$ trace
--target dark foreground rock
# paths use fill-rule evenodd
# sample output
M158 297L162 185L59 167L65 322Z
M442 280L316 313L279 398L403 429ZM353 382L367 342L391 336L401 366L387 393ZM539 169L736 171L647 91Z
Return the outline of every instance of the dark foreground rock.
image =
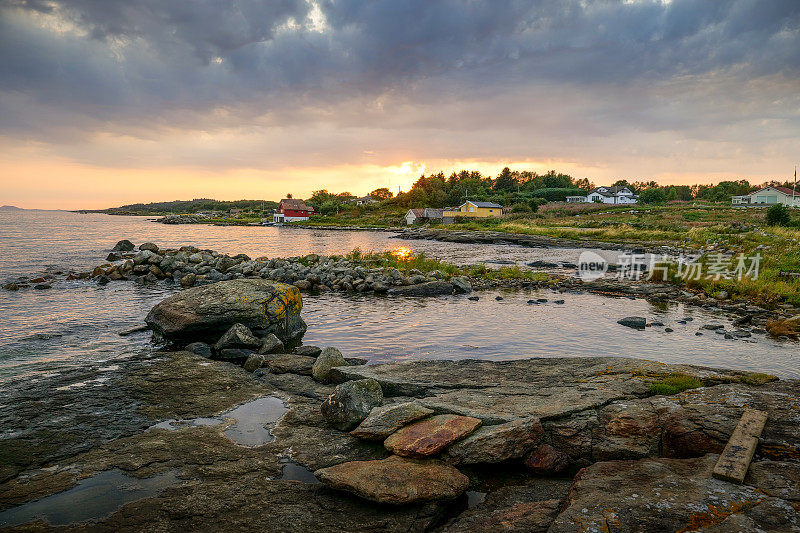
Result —
M372 379L362 379L364 380L349 381L336 387L335 392L321 405L321 412L331 426L344 431L348 431L354 428L364 420L374 408L380 406L383 400L382 392L379 383Z
M368 500L388 504L405 504L428 501L447 500L456 498L466 490L470 479L454 468L431 460L416 460L392 456L383 460L349 462L316 471L315 476L329 487L350 492Z
M669 531L795 531L800 529L800 518L795 502L780 499L763 490L757 481L752 485L738 485L715 479L711 475L718 456L711 454L700 458L683 460L673 459L653 459L597 463L580 472L576 477L568 497L566 509L556 518L549 531L553 533L572 533L576 531L605 531L614 530L634 532ZM775 474L780 475L781 465L770 465ZM774 484L766 483L767 490L774 490Z
M308 371L309 355L301 368L278 374L261 367L252 374L235 365L184 352L161 352L112 377L106 386L67 391L56 388L44 396L32 381L10 391L33 429L6 435L0 446L7 465L0 464L0 511L58 493L98 473L116 469L139 479L169 474L174 481L159 494L109 509L91 522L66 526L67 530L117 531L240 530L289 531L657 531L793 531L800 493L799 419L800 381L769 381L760 375L680 365L666 365L635 359L534 359L519 361L432 361L383 365L336 367L337 380L374 378L385 396L383 406L366 411L377 433L415 425L402 409L390 416L391 410L412 402L413 412L471 416L483 422L477 430L440 451L441 459L410 460L391 456L381 442L365 440L330 426L319 407L336 389L294 370ZM764 410L770 418L742 487L710 478L716 454L705 455L725 443L746 406ZM237 444L229 435L236 427L235 408L273 396L283 415L257 427L275 438L255 448ZM669 396L652 396L649 385L674 372L701 378L704 387ZM42 419L48 411L76 412L76 419ZM467 510L464 492L469 482L472 502L485 492L485 500ZM55 529L40 521L28 530ZM83 430L79 418L97 422ZM472 457L480 464L468 465L460 457ZM102 402L104 418L94 415ZM4 417L4 429L15 420ZM339 473L326 478L326 468Z
M240 323L252 330L264 334L273 333L284 342L299 338L307 328L300 315L302 300L298 289L290 285L255 279L241 279L221 282L187 289L164 300L155 306L146 317L146 322L153 330L170 340L181 341L185 340L214 342L234 324Z

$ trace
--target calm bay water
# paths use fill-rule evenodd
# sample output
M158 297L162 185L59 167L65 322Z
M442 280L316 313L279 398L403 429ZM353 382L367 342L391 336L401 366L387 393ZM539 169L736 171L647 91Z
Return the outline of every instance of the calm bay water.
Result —
M769 372L784 377L800 377L796 361L797 343L780 342L758 336L745 340L727 340L711 332L695 336L700 324L728 321L705 311L677 304L655 307L642 300L615 299L589 294L556 294L543 290L537 293L515 292L484 292L477 303L460 296L432 299L351 296L335 293L305 297L304 319L310 324L305 343L339 346L346 355L366 357L375 362L419 358L481 358L504 359L539 356L626 356L647 358L669 363L686 363ZM491 246L394 239L388 232L335 231L268 227L167 226L139 217L119 217L40 211L0 212L0 280L37 273L46 269L86 269L101 262L116 241L126 237L137 243L152 241L161 246L193 245L225 252L274 257L311 253L338 254L353 250L388 250L402 246L461 264L498 259L520 261L576 261L578 249L534 249L503 245ZM103 288L90 281L61 281L50 290L0 291L0 308L4 324L0 331L0 391L8 379L28 376L38 380L72 367L116 365L151 350L148 333L119 337L118 331L141 324L151 306L178 289L165 283L144 287L125 282L113 282ZM656 326L641 332L619 326L615 320L628 315L644 315L675 329L671 334ZM531 306L525 302L532 297L549 299L548 303ZM76 383L76 387L104 386L102 382ZM688 316L695 319L684 326L676 321Z

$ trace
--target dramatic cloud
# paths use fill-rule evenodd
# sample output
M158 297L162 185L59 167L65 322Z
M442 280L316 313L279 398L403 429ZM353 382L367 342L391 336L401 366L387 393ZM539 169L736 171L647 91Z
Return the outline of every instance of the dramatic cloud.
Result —
M413 160L431 166L451 162L550 161L585 169L593 178L635 174L639 177L742 174L766 177L797 159L797 133L800 129L800 8L797 0L677 0L670 1L546 0L537 2L508 0L199 0L191 3L156 0L0 0L0 146L20 157L48 157L90 166L135 168L176 166L232 170L367 165L383 168Z

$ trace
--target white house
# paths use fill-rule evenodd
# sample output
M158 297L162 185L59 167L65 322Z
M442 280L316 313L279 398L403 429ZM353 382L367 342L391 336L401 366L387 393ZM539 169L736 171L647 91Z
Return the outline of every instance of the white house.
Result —
M566 203L594 203L617 204L636 204L638 200L638 195L635 195L628 187L620 186L611 186L609 187L597 187L593 189L585 196L570 196L566 197Z
M779 203L788 206L800 206L800 193L794 192L791 188L779 186L768 186L747 195L732 196L732 205L773 205Z
M633 193L628 187L622 186L611 186L609 187L597 187L591 190L586 197L586 202L593 202L609 204L635 204L638 200L638 196Z

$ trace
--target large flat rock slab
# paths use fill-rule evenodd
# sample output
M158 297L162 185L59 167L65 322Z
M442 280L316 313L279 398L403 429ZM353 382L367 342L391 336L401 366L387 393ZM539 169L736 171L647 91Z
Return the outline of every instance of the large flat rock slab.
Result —
M388 437L384 442L384 446L395 454L408 457L425 457L437 454L451 444L469 435L480 426L481 421L476 418L444 414L446 415L437 415L411 424L400 429Z
M439 413L450 413L479 418L489 425L522 418L535 417L542 419L561 417L591 408L596 408L618 399L637 398L649 395L649 382L672 373L681 373L698 377L711 384L740 381L748 373L682 365L668 365L640 359L614 358L534 358L510 361L465 360L457 361L419 361L357 367L338 367L332 372L337 380L372 378L380 382L386 396L410 396L422 398L421 404Z
M450 500L462 495L469 483L469 478L450 466L431 460L417 460L391 456L387 459L372 461L354 461L318 470L314 474L323 483L332 488L349 492L371 501L388 504L406 504L429 501Z
M549 531L553 533L604 531L648 532L653 531L790 531L800 529L800 516L792 502L769 495L756 486L734 484L713 478L712 472L718 456L710 454L701 458L689 459L646 459L635 461L614 461L597 463L581 471L576 477L569 494L565 510L556 518Z

